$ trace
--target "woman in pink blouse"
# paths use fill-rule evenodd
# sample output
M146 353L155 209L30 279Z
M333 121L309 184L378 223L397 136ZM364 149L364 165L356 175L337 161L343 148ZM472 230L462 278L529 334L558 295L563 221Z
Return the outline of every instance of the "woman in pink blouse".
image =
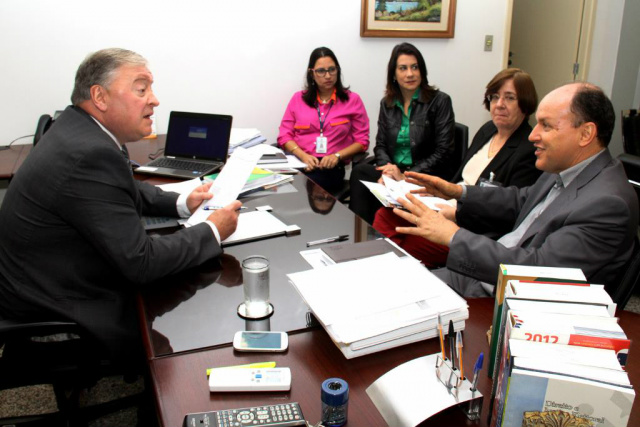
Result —
M305 89L294 94L288 105L279 128L278 144L290 153L295 155L308 166L304 171L306 175L326 190L334 194L342 188L345 173L344 166L354 154L366 151L369 144L369 120L363 103L358 95L342 85L340 65L334 53L326 47L318 47L311 54L307 68Z

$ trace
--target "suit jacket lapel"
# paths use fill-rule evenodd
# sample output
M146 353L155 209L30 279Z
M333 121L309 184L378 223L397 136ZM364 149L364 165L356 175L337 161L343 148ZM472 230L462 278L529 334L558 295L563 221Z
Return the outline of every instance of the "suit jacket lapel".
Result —
M567 208L577 197L580 190L589 182L600 173L605 166L611 162L612 158L608 150L591 162L562 192L544 211L531 225L522 238L520 242L525 242L536 233L555 216ZM548 193L555 181L555 174L547 174L551 179L551 186L548 187L547 191L542 193L542 198L538 193L537 202L527 209L527 213L541 201ZM518 223L525 217L521 215Z
M520 143L524 136L526 138L530 132L530 128L527 122L523 121L519 127L514 132L505 143L505 144L491 161L482 173L481 176L488 176L490 172L496 171L504 163L509 159Z

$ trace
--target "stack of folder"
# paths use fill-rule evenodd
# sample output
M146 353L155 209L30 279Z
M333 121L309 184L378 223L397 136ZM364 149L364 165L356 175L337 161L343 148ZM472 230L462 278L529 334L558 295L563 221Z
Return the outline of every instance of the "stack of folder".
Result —
M437 336L437 316L440 315L445 324L452 320L456 331L463 329L469 314L466 302L416 260L409 256L399 257L394 253L390 253L336 264L288 275L291 282L342 353L349 359Z
M237 128L233 127L231 131L229 146L229 155L238 147L248 148L262 143L266 142L267 139L263 136L259 130L254 128Z

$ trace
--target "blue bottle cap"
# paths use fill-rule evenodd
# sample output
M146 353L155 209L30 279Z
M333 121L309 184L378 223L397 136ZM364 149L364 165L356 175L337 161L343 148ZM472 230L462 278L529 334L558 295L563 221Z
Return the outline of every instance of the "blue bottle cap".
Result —
M339 378L329 378L322 383L321 392L321 400L326 404L332 406L339 406L348 402L349 392L349 387L346 381Z

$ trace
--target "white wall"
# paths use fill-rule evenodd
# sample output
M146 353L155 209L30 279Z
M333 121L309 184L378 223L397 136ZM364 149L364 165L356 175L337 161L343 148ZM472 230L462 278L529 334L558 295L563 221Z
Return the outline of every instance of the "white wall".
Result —
M198 0L169 1L129 0L94 1L88 0L0 0L0 146L20 136L33 133L39 115L64 108L68 104L76 68L88 52L115 46L134 50L147 58L155 78L154 88L161 104L156 111L158 133L165 133L170 110L180 110L232 114L235 127L258 127L271 142L276 139L279 122L292 92L301 89L309 54L313 48L324 45L333 49L342 65L344 82L362 97L372 122L370 139L375 140L378 103L383 93L386 66L392 47L405 39L360 38L360 0L305 1L301 0L246 0L242 1ZM455 39L407 39L418 47L426 58L430 81L452 96L457 121L468 124L472 135L488 117L481 104L485 84L501 68L504 46L507 3L503 0L458 0ZM493 52L483 52L484 34L494 34Z

